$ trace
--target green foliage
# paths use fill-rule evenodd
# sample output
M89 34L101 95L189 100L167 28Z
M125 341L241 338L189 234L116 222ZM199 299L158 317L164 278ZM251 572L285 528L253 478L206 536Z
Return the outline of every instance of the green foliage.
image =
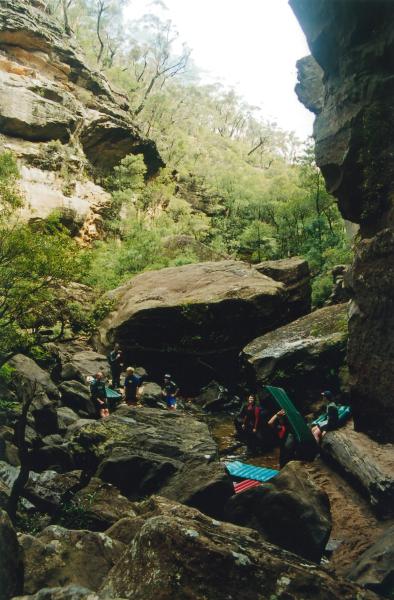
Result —
M49 516L38 511L31 511L26 510L23 505L23 501L19 501L18 505L18 509L15 523L17 531L26 534L32 535L36 535L46 527L50 524L50 518Z
M17 351L28 352L31 347L39 345L40 329L53 326L62 321L68 300L61 288L70 281L77 279L80 273L79 253L75 244L67 232L55 218L29 224L19 222L14 216L14 212L22 203L17 184L17 169L15 161L7 152L0 156L0 190L8 192L0 198L0 364L6 361L8 356Z
M4 384L9 384L12 380L13 374L15 370L13 367L7 364L5 364L0 367L0 382Z
M73 498L63 503L56 519L57 524L69 529L89 529L94 522L89 514L89 510L94 502L96 493L86 495L83 499L77 499Z
M321 306L331 291L331 268L337 263L349 262L350 250L343 223L334 199L326 192L321 175L314 162L312 144L302 145L296 137L264 119L257 107L249 105L233 90L219 84L201 85L198 70L189 61L189 50L177 40L177 33L166 19L161 2L153 3L149 14L138 20L131 20L125 29L122 14L123 2L79 0L63 4L66 13L58 12L55 0L49 0L49 6L65 28L75 32L89 60L128 96L131 116L145 136L154 139L167 166L158 176L147 182L147 169L140 154L126 156L110 175L97 174L98 181L112 194L112 204L104 213L106 238L84 254L80 268L84 282L103 290L112 289L142 271L186 264L206 259L193 242L203 243L213 254L254 262L300 255L308 259L313 277L313 301L315 306ZM60 170L66 195L72 193L74 178L71 174L72 157L62 161L67 146L54 142L52 153L44 151L43 159L50 162L53 154L53 168ZM71 329L75 333L94 330L96 320L82 307L73 304L68 311ZM13 184L7 188L15 191L17 170L8 156L3 165ZM170 251L168 244L179 236L189 236L192 242ZM51 308L47 314L54 314L49 321L56 322L56 311ZM19 199L11 194L9 205L15 205ZM61 230L50 230L53 237L62 236Z

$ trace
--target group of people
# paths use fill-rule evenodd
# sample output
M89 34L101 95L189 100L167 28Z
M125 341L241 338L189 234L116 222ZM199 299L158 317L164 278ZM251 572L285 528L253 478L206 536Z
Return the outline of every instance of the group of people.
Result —
M271 416L272 411L267 410L261 403L257 401L255 395L249 395L247 401L242 408L239 416L241 430L246 433L255 434L262 432L262 436L266 436L270 429L279 444L280 452L280 457L279 461L281 467L291 460L297 458L297 443L284 410L280 409ZM310 429L317 443L320 444L322 437L326 431L335 430L338 426L338 408L333 399L332 393L328 390L321 392L321 398L327 402L326 409L326 418L323 425L315 425Z
M143 385L143 377L138 375L132 366L128 366L125 370L125 375L122 387L121 384L121 376L124 369L124 362L123 353L120 348L117 343L107 357L111 372L111 386L113 390L118 390L124 403L130 406L136 405ZM104 418L109 416L110 409L110 405L107 388L103 372L96 372L94 377L90 379L90 384L91 398L95 406L98 418ZM178 386L172 379L171 374L165 374L163 379L162 390L162 395L165 400L169 410L176 410L177 398L179 390Z

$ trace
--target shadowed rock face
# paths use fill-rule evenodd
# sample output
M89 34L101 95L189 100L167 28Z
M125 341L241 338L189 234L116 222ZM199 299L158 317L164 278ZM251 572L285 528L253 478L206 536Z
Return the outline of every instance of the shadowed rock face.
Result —
M325 178L328 189L337 197L340 210L345 218L360 225L361 240L356 243L356 257L350 282L353 299L349 327L350 338L348 352L352 401L356 428L384 441L392 441L394 437L394 374L392 366L394 359L394 327L393 294L394 285L393 184L394 106L394 14L392 1L362 2L350 0L346 2L332 2L325 0L289 0L291 5L305 32L314 58L320 67L312 67L311 59L303 60L299 66L300 84L296 87L300 100L315 113L314 135L316 142L316 159ZM318 74L321 68L323 77Z

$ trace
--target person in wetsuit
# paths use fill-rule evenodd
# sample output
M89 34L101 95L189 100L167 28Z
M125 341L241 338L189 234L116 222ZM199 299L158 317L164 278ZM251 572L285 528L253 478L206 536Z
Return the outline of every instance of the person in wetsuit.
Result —
M320 444L323 436L325 432L334 430L338 428L339 422L339 416L338 407L333 400L333 396L330 390L326 390L321 393L321 396L328 402L326 408L325 423L321 425L316 425L312 428L312 432L317 442Z
M111 373L112 379L112 387L115 389L120 388L120 377L123 367L123 355L118 343L116 343L113 349L108 356L108 362L110 366Z
M127 367L126 371L126 375L124 381L124 397L127 405L135 405L137 402L137 392L140 387L142 383L142 378L135 374L133 367Z
M162 394L165 398L168 410L176 410L176 397L179 390L178 386L175 382L171 380L171 374L164 374L164 381L162 389Z
M98 418L104 418L109 416L109 413L107 400L107 396L103 373L98 371L93 379L90 386L91 398L94 404Z

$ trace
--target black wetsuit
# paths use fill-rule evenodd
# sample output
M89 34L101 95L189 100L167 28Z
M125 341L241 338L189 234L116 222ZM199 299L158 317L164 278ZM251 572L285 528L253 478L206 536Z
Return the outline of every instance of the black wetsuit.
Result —
M127 375L124 380L125 396L126 403L130 405L136 403L136 394L137 390L141 385L141 377L134 374L130 375Z
M94 379L90 387L92 402L93 400L96 410L97 416L99 416L99 411L104 408L108 408L107 400L106 387L104 381L100 380ZM103 401L105 404L100 404L99 400Z
M118 350L112 350L108 356L108 361L110 366L112 379L112 388L120 388L120 377L122 370L122 353Z

